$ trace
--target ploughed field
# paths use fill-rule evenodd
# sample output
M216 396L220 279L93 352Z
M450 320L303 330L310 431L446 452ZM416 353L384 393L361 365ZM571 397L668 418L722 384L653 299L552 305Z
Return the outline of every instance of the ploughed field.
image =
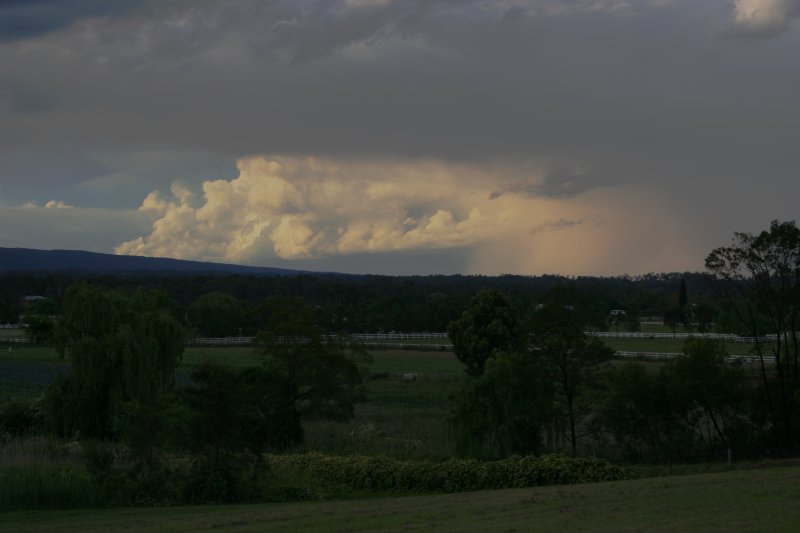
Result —
M794 466L565 486L553 486L426 496L412 496L334 501L227 506L97 509L62 511L35 511L0 513L0 530L5 531L186 531L375 531L398 530L425 531L636 531L796 532L800 520L800 467Z

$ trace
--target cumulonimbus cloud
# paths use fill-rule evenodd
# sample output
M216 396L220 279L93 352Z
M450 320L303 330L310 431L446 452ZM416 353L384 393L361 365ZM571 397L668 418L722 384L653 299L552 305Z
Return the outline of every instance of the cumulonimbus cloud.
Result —
M116 248L116 253L242 262L254 257L272 256L291 259L343 254L421 249L469 247L545 224L555 208L550 200L512 191L500 197L490 195L497 184L509 180L514 168L480 167L436 161L372 162L296 157L251 157L238 161L239 176L231 180L214 180L203 182L201 196L175 183L168 195L156 190L145 198L139 210L153 219L152 233L123 243Z
M650 262L684 261L678 241L661 229L674 216L637 191L603 186L572 196L538 196L528 191L508 190L499 196L491 194L504 184L514 182L524 170L531 173L532 165L470 165L431 160L372 161L305 157L252 157L238 160L239 175L234 179L204 181L201 194L174 183L170 192L152 191L138 210L153 221L150 233L117 245L116 253L257 264L272 257L289 260L369 253L397 253L399 261L405 251L442 249L471 249L474 265L465 267L465 271L492 272L588 272L603 257L600 273L648 270ZM634 238L647 240L647 262L622 255L634 231L647 232ZM546 182L547 174L526 176L528 183Z
M155 217L151 234L121 244L115 251L121 254L154 255L240 261L271 251L274 256L287 259L362 252L469 246L504 232L510 221L502 206L486 201L474 203L476 192L484 193L477 171L465 166L429 162L401 163L352 163L314 158L254 157L238 161L239 175L236 179L207 181L202 185L202 199L180 185L174 185L169 196L154 190L142 203L140 211Z

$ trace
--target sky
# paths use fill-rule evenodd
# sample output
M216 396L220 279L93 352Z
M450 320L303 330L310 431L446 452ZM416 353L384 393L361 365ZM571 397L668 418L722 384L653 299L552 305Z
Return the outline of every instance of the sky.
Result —
M322 271L392 274L514 274L613 275L700 270L712 248L729 244L735 231L759 232L773 220L795 220L800 189L800 0L114 0L0 0L0 246L83 250Z

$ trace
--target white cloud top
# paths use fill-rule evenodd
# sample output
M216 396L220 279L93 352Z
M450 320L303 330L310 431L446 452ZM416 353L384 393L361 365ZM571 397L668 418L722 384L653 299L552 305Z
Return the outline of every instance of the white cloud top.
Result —
M156 190L146 197L139 210L156 217L151 234L119 245L116 253L185 257L232 261L241 261L264 254L266 247L277 257L287 259L334 254L468 246L490 239L507 230L509 221L500 202L492 202L478 172L463 166L424 162L412 165L388 162L356 163L314 158L256 157L239 160L239 176L232 180L205 181L202 186L202 198L198 200L185 188L173 184L171 196L166 197Z

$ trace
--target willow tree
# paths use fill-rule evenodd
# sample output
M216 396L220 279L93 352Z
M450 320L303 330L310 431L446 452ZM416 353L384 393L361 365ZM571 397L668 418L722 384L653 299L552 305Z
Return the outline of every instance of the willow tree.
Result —
M761 379L774 445L785 453L796 453L800 448L800 422L798 418L800 399L800 232L794 221L784 222L772 221L769 230L758 234L736 233L731 246L714 249L706 259L706 267L710 270L720 294L736 318L755 339L754 352L759 359Z
M150 291L138 291L131 295L104 290L80 283L67 289L63 305L63 316L58 326L56 340L58 355L71 363L71 373L58 379L48 391L47 406L55 431L63 435L71 435L77 432L84 436L111 438L115 436L115 424L130 404L151 405L162 395L173 388L175 369L180 360L184 346L183 330L170 309L170 303L162 293Z

